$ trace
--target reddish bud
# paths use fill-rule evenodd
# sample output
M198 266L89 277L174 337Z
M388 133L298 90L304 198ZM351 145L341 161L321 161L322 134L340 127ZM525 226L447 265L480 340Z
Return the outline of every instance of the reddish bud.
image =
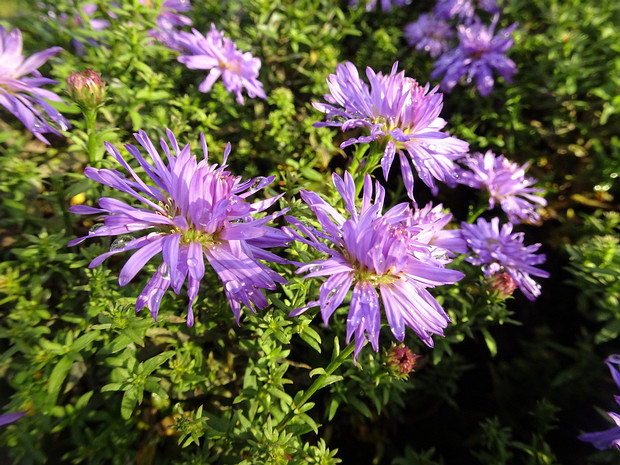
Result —
M85 71L71 74L66 80L69 94L76 103L82 107L91 108L98 106L103 102L105 95L105 89L104 84L99 73L91 69Z
M492 275L488 281L490 289L498 293L500 297L505 298L513 294L517 287L517 284L508 272L500 272Z
M391 367L395 374L399 376L406 376L415 369L417 359L421 357L414 354L408 346L400 345L391 348L388 353L388 366Z

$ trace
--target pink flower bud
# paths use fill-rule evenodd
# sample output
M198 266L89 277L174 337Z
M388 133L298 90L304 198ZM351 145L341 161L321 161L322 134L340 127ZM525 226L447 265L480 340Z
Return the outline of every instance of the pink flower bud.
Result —
M81 107L91 108L99 105L103 102L105 95L105 89L104 84L99 73L91 69L85 71L71 74L67 80L68 91L74 101Z

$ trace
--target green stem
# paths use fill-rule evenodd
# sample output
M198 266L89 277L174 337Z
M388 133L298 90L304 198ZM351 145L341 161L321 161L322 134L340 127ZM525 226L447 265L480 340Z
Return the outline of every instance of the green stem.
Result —
M467 223L472 224L482 213L488 209L488 203L481 203L477 208L469 213L469 217L468 218Z
M88 138L87 145L87 150L89 162L91 166L95 165L97 161L97 139L95 129L95 125L97 113L97 110L92 108L84 110L84 114L86 123L86 130Z
M326 371L317 378L303 395L297 404L293 403L291 409L283 419L279 423L276 428L280 432L283 430L290 420L294 418L294 417L311 397L314 393L323 387L326 380L349 356L353 351L355 346L354 342L352 342L332 360L325 370Z

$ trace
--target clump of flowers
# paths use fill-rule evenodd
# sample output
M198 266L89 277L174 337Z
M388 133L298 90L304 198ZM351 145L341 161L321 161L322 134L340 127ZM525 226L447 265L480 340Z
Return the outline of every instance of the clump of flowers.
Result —
M410 46L414 47L418 50L423 50L429 53L431 57L435 58L448 50L450 46L448 40L454 36L454 32L450 24L436 16L432 14L423 14L419 15L418 20L406 25L404 31L405 38Z
M182 51L183 55L178 57L178 61L184 64L191 69L206 69L211 71L197 89L202 92L208 92L220 76L227 91L235 94L238 103L242 105L244 101L241 90L245 89L251 98L258 97L266 100L261 81L257 80L261 64L260 59L254 57L248 52L244 53L237 49L235 43L227 37L212 24L209 32L204 36L194 28L190 34L182 31L174 34L175 49Z
M544 263L546 258L544 254L535 254L542 244L535 244L527 246L523 245L524 233L512 233L513 225L509 223L503 224L500 230L498 218L493 218L489 223L483 218L479 218L475 224L462 223L462 236L474 254L465 259L475 265L481 265L485 276L489 277L505 272L509 274L518 287L529 300L533 300L540 295L540 286L531 276L547 278L549 273L534 266Z
M57 84L57 81L43 77L37 69L49 59L61 51L61 47L53 47L37 53L26 59L22 53L22 37L19 29L13 29L9 34L0 24L0 104L21 121L36 138L48 144L50 142L42 135L46 133L61 134L50 122L54 123L64 130L70 127L69 122L53 107L45 99L60 102L64 101L58 95L40 87L49 84Z
M459 44L456 48L445 53L435 62L431 78L435 79L443 75L441 86L446 92L450 92L463 76L467 76L464 82L469 83L474 80L481 95L486 96L490 94L494 86L493 69L508 82L512 82L511 76L516 72L516 64L505 54L514 44L511 34L517 26L517 22L495 33L498 18L497 14L489 27L483 25L479 19L469 25L458 25Z
M399 341L404 340L405 326L409 326L428 346L433 346L432 334L442 334L450 319L427 289L440 285L455 283L464 276L461 272L445 268L446 259L436 259L437 246L431 246L424 234L428 226L413 219L411 208L405 203L397 205L383 214L384 189L376 182L374 190L374 203L371 176L365 176L361 210L357 210L355 182L347 171L344 180L334 173L333 182L351 218L347 219L315 193L303 190L299 193L315 215L322 229L318 230L291 217L286 218L301 234L291 229L287 230L293 238L329 255L327 259L306 264L297 269L298 273L310 271L304 278L329 276L320 287L319 299L291 312L292 317L298 315L310 308L319 305L325 324L342 303L353 284L353 288L347 324L347 344L355 334L355 358L368 339L377 352L381 320L380 299L394 337Z
M410 348L401 344L401 345L392 347L388 353L388 365L398 377L407 377L407 375L413 371L416 366L417 360L422 356L414 354L413 353Z
M230 151L230 143L226 148L222 167L208 163L206 142L201 135L204 159L199 161L191 153L189 144L180 149L173 132L166 130L169 144L162 139L161 146L168 159L167 165L143 130L134 136L148 154L150 161L143 157L135 146L129 144L124 147L139 164L154 185L146 184L130 166L113 145L106 143L107 152L130 173L132 180L113 169L86 168L85 175L95 181L126 193L148 208L135 207L113 198L104 197L99 200L99 208L77 205L70 208L73 213L102 215L103 225L89 232L88 236L73 240L68 245L75 245L87 238L107 236L120 236L111 245L110 251L95 258L90 264L91 268L100 265L106 258L124 251L137 250L127 261L119 274L119 285L124 286L156 255L161 253L163 261L137 299L136 312L147 305L155 321L162 297L170 286L177 295L187 279L189 301L187 323L191 326L194 322L192 307L198 293L200 281L205 274L205 258L223 282L224 293L238 322L242 304L252 310L264 308L269 304L260 289L274 289L277 283L285 283L285 279L258 260L284 263L284 260L263 249L283 246L290 240L283 232L265 224L285 212L278 212L256 219L255 215L271 207L280 196L252 203L246 202L246 198L273 182L274 176L243 181L226 170L226 161ZM127 234L147 233L136 237Z
M369 66L365 72L370 83L370 88L362 81L355 66L348 62L338 65L336 73L329 76L328 85L331 93L324 96L329 104L313 103L316 109L326 114L326 122L315 123L316 127L329 126L341 127L343 131L358 127L365 129L364 135L349 139L341 144L341 148L357 143L368 143L376 141L384 145L381 167L386 180L395 155L399 154L402 175L408 195L413 200L414 177L410 165L410 161L424 183L436 192L435 179L451 184L456 183L456 167L454 160L462 157L468 150L468 143L442 132L447 122L439 116L443 106L443 96L436 87L431 90L429 84L422 86L415 80L404 75L404 70L397 74L398 62L394 63L390 75L384 76L381 72L375 73Z
M536 209L547 204L544 198L536 194L542 192L542 189L532 187L537 181L533 178L526 178L525 173L529 167L529 163L522 165L511 162L502 155L497 156L490 150L484 154L478 153L468 156L460 161L469 169L459 172L459 182L474 188L486 191L489 196L489 209L494 208L497 202L508 216L509 221L516 224L523 220L535 222L541 218Z
M590 442L595 447L600 450L608 448L615 447L620 450L620 414L613 412L607 412L608 416L615 422L616 426L604 431L592 433L586 433L579 436L580 441ZM620 373L616 367L616 366L620 365L620 355L614 353L605 360L614 381L620 389ZM620 406L620 396L614 396L616 401Z

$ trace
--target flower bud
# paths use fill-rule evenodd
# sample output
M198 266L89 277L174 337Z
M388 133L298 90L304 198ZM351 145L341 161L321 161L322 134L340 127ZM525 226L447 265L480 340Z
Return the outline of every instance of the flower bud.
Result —
M512 295L517 288L517 284L508 272L500 272L494 274L490 277L488 282L490 290L498 293L500 298L505 298Z
M91 69L85 71L71 74L67 80L68 91L72 98L80 107L87 108L92 108L98 106L103 102L105 95L105 89L104 84L99 73Z
M417 360L420 356L412 353L411 349L404 345L400 345L391 348L388 352L388 365L396 376L401 377L405 377L414 370Z

